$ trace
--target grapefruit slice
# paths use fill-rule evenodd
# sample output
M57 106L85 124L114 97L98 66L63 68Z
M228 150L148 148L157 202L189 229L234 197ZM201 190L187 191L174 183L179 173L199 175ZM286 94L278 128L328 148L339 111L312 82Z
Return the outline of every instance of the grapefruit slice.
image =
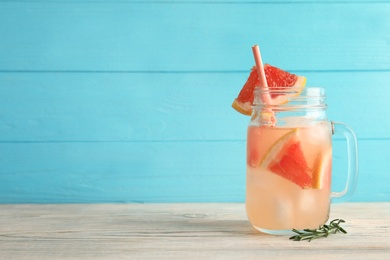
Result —
M264 157L260 166L296 184L302 188L311 188L312 184L311 170L308 166L302 150L302 147L299 138L297 137L298 129L294 129L289 132L277 140L273 146L269 150Z
M331 180L332 160L332 151L333 150L329 149L323 154L319 153L314 163L312 181L312 188L317 189L330 188L331 184Z
M303 76L299 76L280 69L265 63L264 69L269 90L275 89L275 87L283 87L290 88L295 87L299 91L294 95L298 95L303 89L306 83L306 78ZM260 83L255 65L251 70L250 74L246 82L235 100L233 101L232 106L235 110L245 115L252 115L252 106L254 99L254 90L257 85L258 87ZM271 95L272 104L279 104L287 99L286 97L281 97L281 95Z

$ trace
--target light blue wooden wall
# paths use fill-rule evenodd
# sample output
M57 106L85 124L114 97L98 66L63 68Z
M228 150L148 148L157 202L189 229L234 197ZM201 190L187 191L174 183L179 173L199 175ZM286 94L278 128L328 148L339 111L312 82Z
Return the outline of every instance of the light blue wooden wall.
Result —
M386 1L132 1L54 1L0 1L0 203L181 202L243 202L245 195L245 148L246 128L249 118L235 112L230 106L254 63L250 46L260 43L264 61L307 77L309 85L326 87L330 119L349 123L355 130L359 140L360 156L360 177L354 201L390 201L390 162L389 158L390 134L389 104L390 98L390 4ZM335 138L335 182L342 182L345 168L344 141Z

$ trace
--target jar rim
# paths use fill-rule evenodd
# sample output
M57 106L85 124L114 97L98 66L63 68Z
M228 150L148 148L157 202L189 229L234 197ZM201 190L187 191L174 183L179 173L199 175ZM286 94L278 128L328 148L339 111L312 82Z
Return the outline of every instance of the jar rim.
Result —
M254 94L266 94L270 93L275 94L298 94L307 96L311 97L320 96L322 97L325 96L325 88L321 87L309 86L311 87L303 87L295 86L291 87L279 86L265 89L259 86L256 86L254 90Z
M273 109L302 109L307 108L322 109L326 109L325 96L325 89L321 87L306 87L302 89L302 87L274 87L267 89L256 87L254 91L254 99L252 107L265 107Z

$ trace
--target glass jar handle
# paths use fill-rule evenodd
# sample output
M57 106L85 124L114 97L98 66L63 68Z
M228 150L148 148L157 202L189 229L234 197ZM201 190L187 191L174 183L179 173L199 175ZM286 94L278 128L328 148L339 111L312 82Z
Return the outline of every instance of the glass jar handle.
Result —
M355 134L351 127L343 123L337 122L331 122L332 128L332 134L336 134L340 133L343 134L347 141L348 163L348 172L346 184L344 190L340 192L331 192L331 197L335 199L331 201L337 203L348 201L354 193L356 189L358 177L358 154L357 139Z

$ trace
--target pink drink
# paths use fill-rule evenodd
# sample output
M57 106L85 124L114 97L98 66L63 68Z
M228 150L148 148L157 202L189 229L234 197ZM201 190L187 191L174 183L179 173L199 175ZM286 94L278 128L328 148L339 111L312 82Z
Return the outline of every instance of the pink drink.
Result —
M303 118L289 118L283 126L250 125L248 129L247 146L247 181L246 208L248 217L253 226L258 230L269 233L277 233L284 230L311 228L317 228L328 220L330 204L331 168L332 161L331 126L329 121L307 121L297 120Z

